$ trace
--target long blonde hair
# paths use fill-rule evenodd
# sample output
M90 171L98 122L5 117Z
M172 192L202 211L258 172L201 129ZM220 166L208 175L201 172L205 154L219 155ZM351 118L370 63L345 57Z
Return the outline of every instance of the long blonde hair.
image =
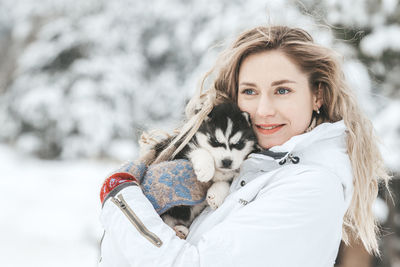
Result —
M205 76L197 93L188 104L186 110L187 122L181 129L180 133L171 145L163 151L156 161L166 160L172 157L187 144L214 105L228 99L237 102L238 78L241 62L251 54L274 49L283 52L296 63L308 75L310 88L315 93L322 97L322 104L317 123L343 120L348 129L347 140L347 150L352 165L354 189L353 197L349 208L344 216L343 229L343 241L348 244L351 238L360 240L369 253L379 255L379 249L377 240L378 228L372 209L373 203L377 196L379 182L383 182L387 189L390 177L385 170L383 161L377 145L377 139L371 122L363 115L351 90L346 84L345 79L340 67L338 55L330 49L314 43L312 38L305 30L283 26L273 26L269 27L257 27L240 34L230 47L221 53L215 66ZM204 85L208 79L211 79L215 77L210 88L206 89Z

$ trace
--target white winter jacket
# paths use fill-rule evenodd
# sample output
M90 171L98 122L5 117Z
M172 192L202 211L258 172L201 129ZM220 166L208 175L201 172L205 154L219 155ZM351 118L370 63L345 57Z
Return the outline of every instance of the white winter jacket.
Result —
M110 198L105 202L101 215L101 221L105 231L101 249L101 267L150 266L173 266L186 267L190 266L219 267L229 266L306 267L332 267L336 258L342 234L342 220L352 198L352 173L349 158L346 152L346 130L343 120L335 123L323 123L310 132L293 137L282 145L271 148L270 151L285 153L253 154L243 163L239 177L232 182L229 195L217 210L206 208L190 227L190 232L186 240L179 239L173 230L162 221L138 186L129 186L121 190L116 197Z

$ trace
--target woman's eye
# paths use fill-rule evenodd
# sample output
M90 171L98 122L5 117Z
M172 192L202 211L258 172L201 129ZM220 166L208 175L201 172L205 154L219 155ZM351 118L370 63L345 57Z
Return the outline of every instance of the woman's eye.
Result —
M242 90L242 93L248 95L254 95L255 93L256 92L252 89L246 89Z
M285 88L280 88L276 90L277 94L282 95L288 94L290 91L289 89Z

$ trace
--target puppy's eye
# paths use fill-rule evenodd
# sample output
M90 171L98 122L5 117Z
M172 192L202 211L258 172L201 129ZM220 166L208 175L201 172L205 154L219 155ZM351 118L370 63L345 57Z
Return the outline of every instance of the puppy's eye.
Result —
M241 139L240 141L232 145L232 147L239 150L244 148L245 144Z
M214 137L211 137L209 140L210 145L214 147L223 147L226 145L224 144L223 144L217 141L218 140Z

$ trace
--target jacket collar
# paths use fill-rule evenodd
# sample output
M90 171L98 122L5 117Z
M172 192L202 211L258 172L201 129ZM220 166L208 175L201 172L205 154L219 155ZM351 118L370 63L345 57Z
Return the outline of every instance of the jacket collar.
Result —
M343 120L333 123L323 123L317 126L311 131L300 135L294 136L282 145L276 146L266 150L262 150L262 151L256 154L251 154L249 158L255 157L256 158L262 158L266 159L273 160L279 163L285 160L293 160L293 157L299 157L295 154L302 154L303 156L307 155L307 148L320 144L322 145L321 147L324 151L332 149L336 146L343 147L343 141L345 136L346 128Z
M249 157L242 165L241 174L250 173L267 172L276 170L288 164L295 164L299 163L304 168L309 168L306 166L317 166L322 167L335 174L341 181L343 187L346 206L347 208L350 203L353 190L353 180L351 163L347 152L346 135L346 127L343 121L339 121L334 123L324 123L319 125L309 132L293 137L282 145L273 147L260 153L252 153ZM253 174L253 179L258 176Z

